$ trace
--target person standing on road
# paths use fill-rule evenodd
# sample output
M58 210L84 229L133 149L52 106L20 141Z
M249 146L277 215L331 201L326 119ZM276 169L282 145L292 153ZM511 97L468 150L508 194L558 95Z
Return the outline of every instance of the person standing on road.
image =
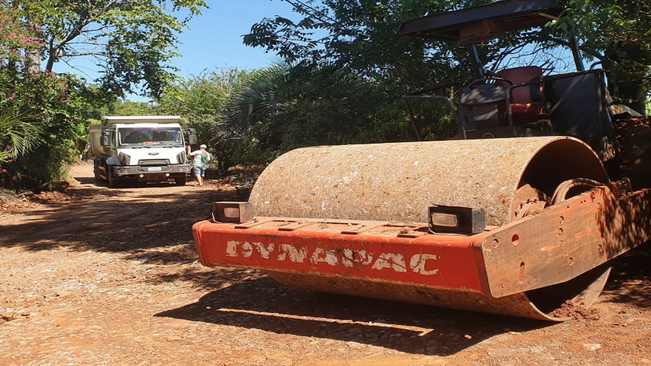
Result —
M205 172L208 164L211 160L211 155L206 150L207 146L204 144L200 145L200 150L190 151L191 150L190 146L187 147L188 151L188 155L193 157L193 172L197 181L201 187L203 184L203 179L205 176Z

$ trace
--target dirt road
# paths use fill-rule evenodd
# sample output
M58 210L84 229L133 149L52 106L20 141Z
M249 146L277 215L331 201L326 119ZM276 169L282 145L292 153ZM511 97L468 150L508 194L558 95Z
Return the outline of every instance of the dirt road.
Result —
M651 249L649 243L618 259L606 289L591 311L567 323L544 323L520 319L299 291L285 288L258 271L226 268L208 269L199 264L191 234L191 224L210 216L210 201L236 198L236 190L224 181L210 181L206 186L168 186L111 189L94 184L91 164L82 164L71 170L75 179L65 194L51 193L4 205L0 211L0 365L619 365L651 365Z

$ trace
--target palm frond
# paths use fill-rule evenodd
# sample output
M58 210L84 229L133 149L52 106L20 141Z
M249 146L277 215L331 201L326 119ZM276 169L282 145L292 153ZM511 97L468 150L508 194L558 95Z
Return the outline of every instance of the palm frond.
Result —
M9 153L15 157L26 154L36 148L41 142L40 129L36 124L28 122L26 116L20 115L15 115L3 112L0 116L0 142L10 147Z

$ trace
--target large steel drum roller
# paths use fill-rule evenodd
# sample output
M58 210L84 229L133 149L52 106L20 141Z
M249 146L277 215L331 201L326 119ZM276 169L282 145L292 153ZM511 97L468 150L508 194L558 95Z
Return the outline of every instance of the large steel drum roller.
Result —
M254 187L249 200L254 206L256 214L263 216L277 216L338 219L395 220L427 222L427 206L434 204L483 208L487 211L487 224L498 226L510 222L516 189L528 184L550 195L560 183L572 178L586 178L608 183L608 177L597 155L586 145L578 140L564 137L532 137L521 138L478 140L461 140L426 142L313 147L294 150L279 157L262 173Z
M505 139L471 140L311 147L292 151L278 158L262 173L254 187L249 200L258 216L427 222L428 207L434 204L485 209L487 225L501 226L518 219L517 211L529 197L518 193L522 187L532 187L526 192L537 192L549 198L562 182L575 178L583 178L608 184L609 178L598 156L583 142L569 137L530 137ZM552 313L567 300L578 299L586 306L595 300L605 283L609 268L598 268L566 283L540 290L498 298L487 297L480 294L455 290L413 287L406 288L387 283L349 278L326 277L300 273L268 271L271 276L290 286L313 290L357 295L544 319L559 319Z

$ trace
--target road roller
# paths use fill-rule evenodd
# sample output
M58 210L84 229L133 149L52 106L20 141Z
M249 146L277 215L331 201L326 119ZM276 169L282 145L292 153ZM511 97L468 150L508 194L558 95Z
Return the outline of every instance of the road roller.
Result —
M651 239L651 192L645 179L631 180L624 173L648 169L648 153L626 165L626 151L618 142L613 110L608 101L603 70L583 70L577 60L577 72L543 76L530 67L489 74L482 71L479 78L460 90L460 100L453 101L434 94L407 96L453 106L461 139L452 140L308 147L291 151L274 160L259 176L247 202L213 202L211 219L195 223L193 233L201 263L207 266L236 266L260 269L279 282L295 288L553 321L565 320L571 307L588 307L597 299L608 278L612 259ZM563 11L555 1L510 1L434 15L405 22L398 31L401 35L460 41L476 52L474 45L507 31L540 26Z

